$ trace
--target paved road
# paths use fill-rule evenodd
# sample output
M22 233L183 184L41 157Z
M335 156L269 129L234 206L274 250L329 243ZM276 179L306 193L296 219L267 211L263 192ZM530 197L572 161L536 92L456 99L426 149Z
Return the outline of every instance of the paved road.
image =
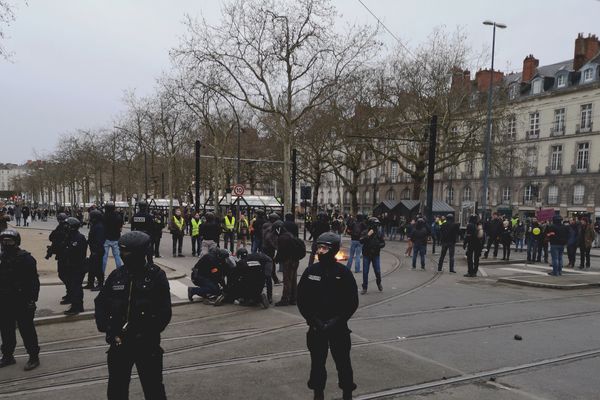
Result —
M466 269L461 249L457 249L458 274L437 274L431 258L426 271L412 271L403 255L403 243L392 243L387 246L389 257L396 256L400 264L384 278L384 292L372 291L360 298L360 308L350 322L353 342L352 356L357 384L356 398L458 399L598 399L600 383L595 377L600 366L600 305L600 289L564 291L508 285L497 282L497 276L537 269L519 265L499 265L490 260L482 268L484 275L472 280L462 276ZM173 321L164 333L165 365L165 382L170 399L183 399L197 397L221 399L309 399L310 393L306 387L310 359L305 350L305 325L296 308L242 308L231 305L215 307L195 303L175 307ZM45 399L103 399L106 386L105 345L91 320L40 326L39 333L42 344L42 367L28 374L16 367L4 369L0 381L0 398ZM326 399L340 398L333 363L328 360L329 378ZM130 398L142 398L138 379L133 379ZM589 272L599 271L597 258ZM24 364L23 351L20 347L18 362Z

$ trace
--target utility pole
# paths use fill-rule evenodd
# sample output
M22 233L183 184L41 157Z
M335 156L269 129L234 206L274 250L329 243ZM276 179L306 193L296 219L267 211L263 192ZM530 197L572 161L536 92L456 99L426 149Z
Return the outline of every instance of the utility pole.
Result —
M296 185L297 163L297 150L294 148L292 151L292 165L291 184L292 188L291 199L291 212L294 217L294 221L296 215L295 211L296 199Z
M196 140L195 143L195 211L199 213L200 205L200 146L201 148L200 140Z
M426 211L427 223L430 224L433 222L433 199L434 181L436 148L437 126L437 115L433 115L431 119L430 127L429 132L429 155L428 162L427 185L427 190Z

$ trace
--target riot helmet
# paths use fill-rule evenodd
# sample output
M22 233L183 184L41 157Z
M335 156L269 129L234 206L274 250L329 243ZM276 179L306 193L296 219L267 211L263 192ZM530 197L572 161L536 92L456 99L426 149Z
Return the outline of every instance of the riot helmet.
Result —
M269 222L273 223L280 220L280 216L276 213L272 213L268 215L268 218Z
M65 221L68 217L66 213L62 212L57 215L57 222L61 223Z
M10 254L14 254L18 249L21 243L21 238L19 232L12 229L8 229L0 232L0 244L3 252Z
M240 259L246 259L248 255L248 250L245 248L239 248L238 250L237 248L236 254L239 260Z
M100 221L103 219L103 215L102 212L96 209L93 209L89 214L89 219L91 223L95 223Z
M106 204L105 202L104 208L105 212L114 212L115 210L115 204L112 202L107 202Z
M146 263L146 257L149 253L151 249L152 243L150 236L144 232L138 231L131 231L122 235L118 242L121 257L124 263L125 267L131 271L142 268Z
M79 220L77 218L73 217L68 217L65 221L66 227L67 225L68 230L72 231L76 231L80 228L81 224Z
M339 252L341 244L341 236L333 232L325 232L319 236L316 243L317 245L317 254L320 261L335 261L335 255Z
M274 221L271 227L271 230L277 234L278 235L280 235L284 230L285 232L284 222L280 220Z
M140 200L137 204L138 207L140 212L144 212L146 211L148 207L148 203L144 200Z

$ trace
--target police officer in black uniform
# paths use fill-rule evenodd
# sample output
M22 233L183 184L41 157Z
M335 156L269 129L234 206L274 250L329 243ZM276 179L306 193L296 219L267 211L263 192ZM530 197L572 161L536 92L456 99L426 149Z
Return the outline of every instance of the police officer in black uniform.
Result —
M106 239L104 217L101 211L94 209L89 213L90 229L88 237L88 244L90 251L90 255L88 259L88 281L84 289L90 289L93 291L99 291L104 282L104 272L102 268L102 264L104 255L104 244ZM97 285L95 285L95 281L97 281Z
M223 290L226 285L226 277L229 271L227 260L229 256L229 252L224 249L220 249L216 247L212 247L209 251L200 258L193 268L191 278L196 287L188 287L188 297L189 301L193 301L193 296L197 295L204 298L209 304L218 305L224 300ZM219 299L218 304L214 302Z
M311 234L313 238L313 242L311 248L311 253L308 262L309 267L313 264L317 248L317 239L324 233L330 231L331 227L329 223L328 215L324 212L319 212L317 216L317 221L312 224L311 229Z
M143 200L137 202L138 212L134 214L131 224L131 231L140 231L145 233L149 235L153 242L154 233L156 228L155 227L154 217L148 212L148 203ZM147 259L148 263L152 263L153 259L152 254L153 254L152 247L147 255Z
M353 380L353 372L350 359L351 339L347 323L358 307L357 285L352 272L336 261L335 256L339 250L342 238L337 234L332 232L327 232L320 235L316 241L319 262L313 264L305 270L298 285L298 292L297 303L299 310L309 326L309 330L307 334L307 345L311 355L311 369L308 387L314 391L314 399L323 400L327 376L325 366L328 350L331 351L338 373L338 383L343 392L343 400L352 399L352 393L356 386Z
M247 248L239 248L236 253L238 260L235 267L231 272L228 277L225 293L227 302L228 298L232 300L238 299L241 305L249 305L261 304L264 309L269 308L269 301L267 295L262 292L265 286L265 270L272 270L272 266L273 262L271 258L261 253L249 254Z
M70 304L70 301L68 297L67 279L65 274L63 250L66 246L67 228L65 221L68 217L66 213L61 212L57 216L57 220L58 224L54 230L50 233L49 238L51 244L47 248L47 252L45 259L49 259L54 255L57 262L57 267L58 277L65 286L66 293L62 298L60 302L61 305Z
M137 231L125 233L119 240L119 247L124 266L113 271L109 276L95 301L95 317L98 330L106 333L106 340L110 345L107 359L109 374L107 394L109 399L127 399L132 367L135 363L146 399L159 400L166 398L162 377L163 351L160 345L161 333L169 323L172 315L169 284L165 272L154 264L147 263L146 256L153 246L150 235Z
M83 302L83 291L82 284L86 271L87 240L78 230L80 227L80 221L76 218L70 217L65 220L67 228L67 236L65 242L65 247L63 250L65 275L67 282L67 292L71 307L63 313L66 315L75 315L84 311Z
M33 321L40 287L36 264L36 260L26 251L20 249L21 238L18 232L10 229L0 233L0 243L2 250L0 257L0 330L2 342L1 348L2 356L0 360L0 368L15 364L14 352L16 345L16 327L17 325L25 347L29 355L29 359L24 368L27 372L39 366L39 348L37 335Z

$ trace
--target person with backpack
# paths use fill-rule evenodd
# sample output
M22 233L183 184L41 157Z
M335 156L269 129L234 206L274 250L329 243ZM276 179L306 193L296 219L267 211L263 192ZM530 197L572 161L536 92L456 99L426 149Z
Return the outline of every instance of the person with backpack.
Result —
M297 271L299 266L299 262L306 254L304 242L286 230L282 221L277 221L272 224L271 230L277 237L277 250L274 259L274 263L280 263L283 269L283 291L281 299L275 306L281 306L296 305L297 293Z

